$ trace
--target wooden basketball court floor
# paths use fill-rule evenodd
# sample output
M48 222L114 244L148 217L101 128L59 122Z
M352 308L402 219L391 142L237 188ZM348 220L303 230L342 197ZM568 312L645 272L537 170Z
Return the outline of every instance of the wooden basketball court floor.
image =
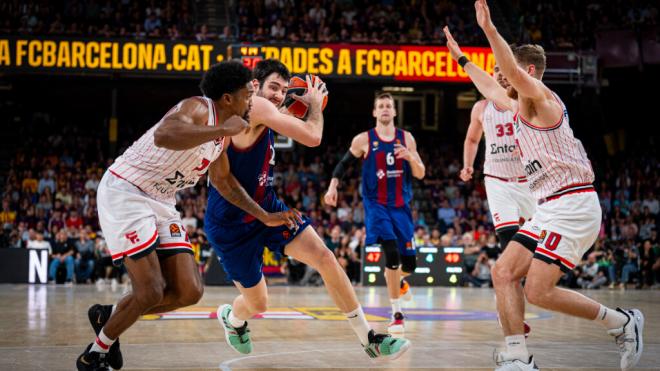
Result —
M229 287L207 287L204 297L198 305L167 315L141 319L120 338L125 370L393 370L493 370L493 350L501 345L501 334L495 319L493 290L470 288L415 288L413 301L405 306L408 317L406 335L412 342L412 347L401 359L388 363L373 363L362 350L348 324L334 307L323 288L270 287L270 310L263 318L250 320L255 352L246 356L233 352L225 342L223 332L214 316L218 304L230 302L237 291ZM0 285L0 370L74 370L76 358L93 338L93 332L87 320L87 308L94 303L111 303L121 296L121 286L116 290L88 285L69 287L45 285ZM533 329L528 345L542 370L618 370L618 347L599 325L528 306L526 315ZM660 291L610 290L605 289L585 292L607 305L641 308L646 317L644 354L637 369L660 370ZM375 329L385 331L389 304L385 289L381 288L357 288L358 296Z

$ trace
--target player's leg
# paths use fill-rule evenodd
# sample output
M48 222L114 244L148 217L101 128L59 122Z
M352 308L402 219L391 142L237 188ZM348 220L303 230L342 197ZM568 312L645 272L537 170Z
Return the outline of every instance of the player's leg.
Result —
M506 347L505 352L506 358L527 360L529 355L525 343L525 327L524 323L525 301L521 280L526 274L530 266L533 254L530 250L537 242L521 234L515 236L498 259L492 270L493 285L496 293L496 304L499 318L505 338Z
M118 337L138 320L138 318L150 308L162 301L165 282L161 274L160 266L156 252L152 250L146 256L133 258L129 257L125 259L124 263L131 281L132 291L125 296L119 301L109 317L100 330L94 343L90 344L82 355L78 357L77 364L78 370L95 370L107 362L115 369L121 368L121 364L117 364L115 353L108 354ZM100 315L97 320L100 324L104 320Z
M267 305L267 289L262 270L263 251L265 246L264 235L269 228L258 222L249 223L238 226L222 226L207 220L205 228L209 241L214 249L227 275L228 279L232 280L239 291L239 295L234 299L232 304L221 304L217 310L217 317L225 333L225 339L230 347L241 354L249 354L253 348L250 337L247 320L256 314L266 311Z
M161 256L160 261L162 275L165 281L165 286L163 298L160 303L148 309L144 314L152 314L161 313L196 304L201 299L204 290L201 276L193 255L188 253L177 253L179 254Z
M242 283L238 281L233 281L240 293L234 300L232 305L226 304L220 306L217 311L218 319L223 327L225 332L225 338L230 347L241 354L248 354L252 352L253 348L250 337L247 320L255 315L266 311L268 298L267 291L267 285L262 274L257 283L246 281Z
M601 211L597 195L592 192L588 193L568 195L540 206L540 210L545 211L542 216L543 227L532 265L528 274L525 292L529 302L543 308L598 322L606 329L609 334L616 337L616 342L620 349L621 357L621 369L626 370L636 365L643 351L643 333L644 317L639 310L611 309L575 291L554 287L564 273L574 268L584 254L593 244L597 237L601 223ZM549 219L546 214L556 216Z
M177 211L173 208L167 211L165 207L159 207L155 209L161 215L167 216L164 221L158 223L158 232L161 237L160 244L155 248L160 260L162 274L166 282L163 300L157 305L151 308L144 314L162 313L195 304L200 300L203 294L203 282L196 262L194 258L192 247L190 243Z
M120 369L124 363L119 347L118 336L134 323L141 314L158 303L162 299L165 282L162 277L158 259L154 250L159 243L159 236L156 227L156 218L150 204L151 200L132 185L106 172L98 187L97 200L99 215L99 221L109 248L113 261L118 264L123 262L130 276L133 290L115 305L105 305L95 304L88 309L88 318L93 329L97 336L95 343L91 344L83 355L88 354L90 350L95 354L103 354L104 359L113 369ZM85 362L95 358L86 356L78 359L78 367L82 370L89 369Z
M386 357L390 359L396 359L408 349L410 343L404 339L395 339L387 335L377 334L372 330L358 301L354 290L346 274L339 264L336 258L312 228L306 228L307 225L303 225L302 230L296 233L292 240L283 242L289 242L285 245L284 253L312 267L318 271L322 278L329 294L339 309L344 313L368 355L373 358L380 357Z

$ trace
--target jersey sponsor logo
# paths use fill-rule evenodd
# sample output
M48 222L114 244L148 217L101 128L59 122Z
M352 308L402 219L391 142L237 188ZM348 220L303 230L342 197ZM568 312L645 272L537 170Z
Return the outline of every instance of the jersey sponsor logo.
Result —
M169 229L171 237L181 237L181 230L178 224L175 223L171 223L173 224L170 224Z
M127 233L126 232L125 236L130 242L131 244L135 244L139 242L140 242L140 240L138 236L136 231L132 231Z
M534 191L540 187L541 187L543 181L544 181L550 178L549 177L547 174L543 173L538 178L533 180L529 185L531 191Z
M525 171L528 176L530 176L541 170L543 167L539 161L537 160L531 160L533 161L528 161L526 165L525 166Z
M271 186L273 181L273 177L268 175L268 171L263 171L262 173L258 175L257 179L259 187Z
M378 179L383 179L381 178L385 177L385 173L382 169L378 169L380 170L377 170L376 175Z
M493 143L491 145L491 149L490 154L493 155L499 154L514 153L516 146L514 145L504 145L498 146L497 144Z

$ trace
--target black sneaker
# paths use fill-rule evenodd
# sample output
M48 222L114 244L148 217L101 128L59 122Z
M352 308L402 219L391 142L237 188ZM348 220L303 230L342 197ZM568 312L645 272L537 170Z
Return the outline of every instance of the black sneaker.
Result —
M88 316L89 320L97 336L112 314L112 305L105 305L95 304L88 309ZM107 363L115 370L120 370L123 366L123 358L120 350L119 339L117 339L111 346L107 355Z
M93 344L94 343L90 343L82 354L77 358L76 365L78 371L109 371L108 365L105 353L93 352L89 352Z

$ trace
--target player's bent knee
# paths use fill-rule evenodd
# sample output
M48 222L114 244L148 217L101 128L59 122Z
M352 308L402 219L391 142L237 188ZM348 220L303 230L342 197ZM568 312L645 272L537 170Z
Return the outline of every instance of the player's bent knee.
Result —
M401 267L403 272L406 273L410 274L414 273L415 270L417 266L416 259L416 255L411 255L413 256L401 256Z
M178 298L178 303L181 307L193 305L199 302L203 295L204 289L202 284L197 282L197 283L192 284L186 288L183 292L181 292Z
M145 286L133 291L133 296L138 304L142 310L146 310L155 306L159 304L163 300L164 294L163 286L158 283L154 283Z
M386 268L393 269L398 269L400 265L400 255L397 244L396 240L385 240L387 241L382 241L381 246L384 251L385 255Z
M516 279L511 268L499 261L494 266L492 270L491 275L494 286L499 286L508 284L516 281Z
M528 302L534 305L541 307L546 307L548 303L551 299L551 295L546 288L528 281L525 285L524 290L525 296Z

